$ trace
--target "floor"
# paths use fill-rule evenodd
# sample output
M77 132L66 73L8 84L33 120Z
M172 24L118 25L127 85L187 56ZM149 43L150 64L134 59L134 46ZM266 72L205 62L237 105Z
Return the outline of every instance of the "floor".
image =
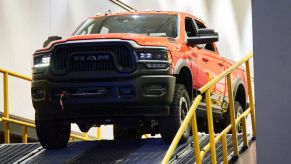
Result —
M249 148L244 152L240 155L240 157L236 162L236 164L254 164L258 163L256 161L256 141L253 141Z

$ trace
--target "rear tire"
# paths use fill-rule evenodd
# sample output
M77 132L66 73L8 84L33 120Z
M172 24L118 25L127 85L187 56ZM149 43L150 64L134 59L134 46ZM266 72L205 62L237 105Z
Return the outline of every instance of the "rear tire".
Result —
M69 123L65 123L61 121L57 120L43 120L41 121L37 120L35 121L36 125L36 131L40 144L46 149L58 149L62 148L66 146L69 140L71 128L71 124Z
M190 100L189 95L184 85L182 84L176 84L175 89L172 105L170 107L170 114L169 116L160 118L159 122L160 130L161 135L165 143L171 143L186 116L190 106ZM180 140L180 143L185 143L191 134L191 127L192 126L188 125Z
M219 125L218 126L218 131L217 131L218 133L225 129L230 123L231 125L230 116L230 110L228 110L226 114L225 112L225 121L223 122ZM235 119L237 118L244 112L242 107L238 101L236 101L234 102L235 114ZM243 123L239 122L236 127L237 131L237 133L242 133L242 124ZM231 134L231 131L230 132Z
M138 128L128 128L118 125L114 124L116 125L113 125L113 131L114 139L141 139L141 136L143 136L139 133Z

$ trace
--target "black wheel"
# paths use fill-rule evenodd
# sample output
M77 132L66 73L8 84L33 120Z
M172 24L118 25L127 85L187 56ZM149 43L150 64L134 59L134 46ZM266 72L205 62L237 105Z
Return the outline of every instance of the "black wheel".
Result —
M230 119L230 112L229 109L227 113L225 113L225 120L221 123L218 125L217 131L218 133L225 129L231 122ZM235 118L237 118L244 112L242 107L238 101L236 101L234 102L235 112ZM236 128L237 129L237 133L242 133L242 124L240 121ZM231 134L231 131L230 132Z
M170 107L170 114L168 117L164 117L160 118L159 122L160 130L161 135L165 143L171 143L174 138L184 119L189 109L190 103L190 99L187 91L184 86L185 85L180 84L176 84L174 96L173 101ZM181 138L180 143L185 143L191 134L191 126L189 125L186 129L184 133Z
M127 128L120 125L115 125L117 124L113 125L113 131L114 139L141 139L141 135L142 136L139 132L137 128Z
M239 102L235 102L234 107L235 105L236 113L236 118L238 118L242 113L243 115L243 111L244 112L242 107ZM237 131L238 133L242 133L243 127L242 128L242 124L240 121L237 126Z
M58 149L62 148L66 146L69 140L71 128L71 124L70 123L66 123L56 120L45 120L39 121L37 120L35 121L36 125L36 131L40 144L46 149Z

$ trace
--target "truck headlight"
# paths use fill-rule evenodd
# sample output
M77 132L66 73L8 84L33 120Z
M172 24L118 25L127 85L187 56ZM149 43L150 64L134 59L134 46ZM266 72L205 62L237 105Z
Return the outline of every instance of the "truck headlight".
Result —
M152 69L165 69L169 67L169 66L172 62L172 60L170 52L166 50L160 50L152 49L154 50L148 49L144 49L146 50L137 50L136 53L138 62L143 63L145 63L146 67Z
M44 53L46 54L38 54L33 57L33 73L41 73L45 71L45 67L46 69L50 64L50 54L48 53Z
M137 54L138 60L158 60L167 61L169 57L168 54L170 52L163 50L141 50L137 51Z
M33 67L48 67L50 63L50 54L42 54L34 56L33 63Z

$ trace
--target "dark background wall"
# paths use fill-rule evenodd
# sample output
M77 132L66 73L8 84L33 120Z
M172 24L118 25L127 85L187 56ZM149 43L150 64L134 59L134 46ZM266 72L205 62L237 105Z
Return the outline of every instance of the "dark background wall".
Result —
M254 54L255 85L257 126L257 159L259 164L278 163L291 163L291 110L290 106L291 100L291 0L285 0L281 1L273 0L252 0L253 22Z

